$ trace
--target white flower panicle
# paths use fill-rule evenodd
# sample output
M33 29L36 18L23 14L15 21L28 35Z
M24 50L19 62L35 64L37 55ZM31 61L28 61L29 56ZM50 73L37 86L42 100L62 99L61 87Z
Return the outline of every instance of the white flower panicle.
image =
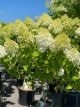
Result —
M62 24L64 29L69 29L67 28L71 29L74 24L72 19L70 18L69 18L66 14L62 16L61 19Z
M16 36L17 34L17 42L20 43L25 43L26 46L30 41L33 42L33 35L32 35L30 31L29 33L27 26L26 27L25 23L21 22L23 21L17 20L16 21L14 24L14 31Z
M37 23L30 18L31 17L26 17L26 18L24 22L24 24L28 27L26 28L31 29L38 28L38 27Z
M3 58L6 54L7 56L7 54L4 47L0 45L0 58Z
M77 35L80 35L80 27L76 29L75 32Z
M22 35L20 34L24 32L22 31L27 31L28 30L26 25L20 20L16 20L14 24L14 28L13 29L15 35Z
M63 76L64 74L64 70L65 69L61 68L58 74L59 76Z
M63 30L63 26L60 18L58 18L54 20L53 23L53 32L55 33L59 33Z
M0 37L1 35L4 39L9 38L12 36L13 32L13 28L14 24L12 23L10 23L6 25L0 30Z
M66 56L69 60L70 61L75 65L80 66L80 55L79 51L75 48L70 48L72 49L65 49L64 53L65 53Z
M27 31L25 32L23 32L23 34L17 37L17 41L18 43L22 43L27 46L28 46L29 43L34 43L34 39L32 33L31 33Z
M64 34L66 33L61 33L61 34L56 36L53 41L52 45L50 46L50 50L53 52L55 52L66 49L66 48L70 48L71 47L70 40L68 36L69 35Z
M51 35L48 31L47 29L40 29L38 33L39 34L35 36L36 42L39 48L39 50L44 52L44 51L50 47L51 44L52 46L53 40L53 39Z
M80 21L78 17L77 17L73 19L72 18L73 25L76 26L80 26Z
M39 27L39 25L46 26L49 28L47 29L52 29L53 27L53 21L49 15L45 13L38 19L38 21L37 22Z
M6 40L6 43L5 41L4 46L6 50L7 54L14 55L16 55L17 51L18 53L19 48L18 44L14 41L9 39L10 40Z

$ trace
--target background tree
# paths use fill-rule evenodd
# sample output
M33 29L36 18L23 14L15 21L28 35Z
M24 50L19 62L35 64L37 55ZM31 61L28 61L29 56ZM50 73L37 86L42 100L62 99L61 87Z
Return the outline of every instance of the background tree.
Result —
M79 17L80 18L80 0L47 0L47 6L48 6L49 12L50 15L53 15L53 18L54 16L61 16L63 14L67 13L69 17L69 16L71 17L74 18L74 17ZM53 15L54 14L54 15Z

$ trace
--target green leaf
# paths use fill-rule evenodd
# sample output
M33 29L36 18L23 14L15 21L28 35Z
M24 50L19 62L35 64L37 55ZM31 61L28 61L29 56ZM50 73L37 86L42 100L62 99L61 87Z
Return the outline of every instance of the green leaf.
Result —
M66 88L66 90L71 90L72 88L72 86L71 85L67 85Z
M48 65L46 64L50 63L48 61L44 61L44 64Z
M13 57L11 60L12 64L15 65L17 60L16 61L16 57Z
M24 65L23 68L24 71L27 71L28 67L28 65Z
M32 56L34 58L38 57L39 55L37 51L33 51Z
M4 63L8 63L9 62L9 58L5 58L4 61Z
M74 76L71 78L75 81L79 79L79 76Z

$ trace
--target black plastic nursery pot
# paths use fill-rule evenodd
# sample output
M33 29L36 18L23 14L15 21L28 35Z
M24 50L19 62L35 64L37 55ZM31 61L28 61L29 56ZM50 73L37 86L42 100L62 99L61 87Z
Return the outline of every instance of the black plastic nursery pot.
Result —
M29 90L24 90L20 88L19 89L19 104L24 106L32 104L34 97L34 92Z
M67 92L65 93L51 93L47 96L51 99L52 99L53 105L52 107L80 107L80 93L76 92L72 92L68 93Z
M0 102L0 107L4 107L4 106L3 102Z
M52 104L53 103L51 107L62 107L62 103L63 93L49 93L48 96L48 98L52 100Z
M2 71L1 73L0 71L0 81L1 79Z
M69 93L63 93L62 103L62 107L80 107L80 93L76 92L71 92Z

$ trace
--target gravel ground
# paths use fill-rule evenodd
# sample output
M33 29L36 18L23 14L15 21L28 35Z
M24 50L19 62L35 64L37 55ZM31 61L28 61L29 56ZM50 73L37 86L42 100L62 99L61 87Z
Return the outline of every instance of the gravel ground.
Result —
M19 98L19 94L17 86L13 84L13 86L10 80L5 81L7 82L3 82L3 86L2 90L4 94L3 93L2 100L4 103L3 104L4 106L2 107L29 107L27 105L25 106L19 104L18 102ZM0 107L1 107L1 106L0 105Z
M3 97L4 107L29 107L26 105L27 106L20 105L18 102L19 96L18 87L17 89L16 85L12 85L11 86L10 81L7 82L6 83L5 81L4 86L6 86L6 88L3 88L3 93L5 89L6 90L4 96ZM39 100L41 96L42 95L35 95L34 98L34 100ZM50 105L48 106L47 104L46 107L50 107ZM34 106L32 107L36 107L38 106Z

